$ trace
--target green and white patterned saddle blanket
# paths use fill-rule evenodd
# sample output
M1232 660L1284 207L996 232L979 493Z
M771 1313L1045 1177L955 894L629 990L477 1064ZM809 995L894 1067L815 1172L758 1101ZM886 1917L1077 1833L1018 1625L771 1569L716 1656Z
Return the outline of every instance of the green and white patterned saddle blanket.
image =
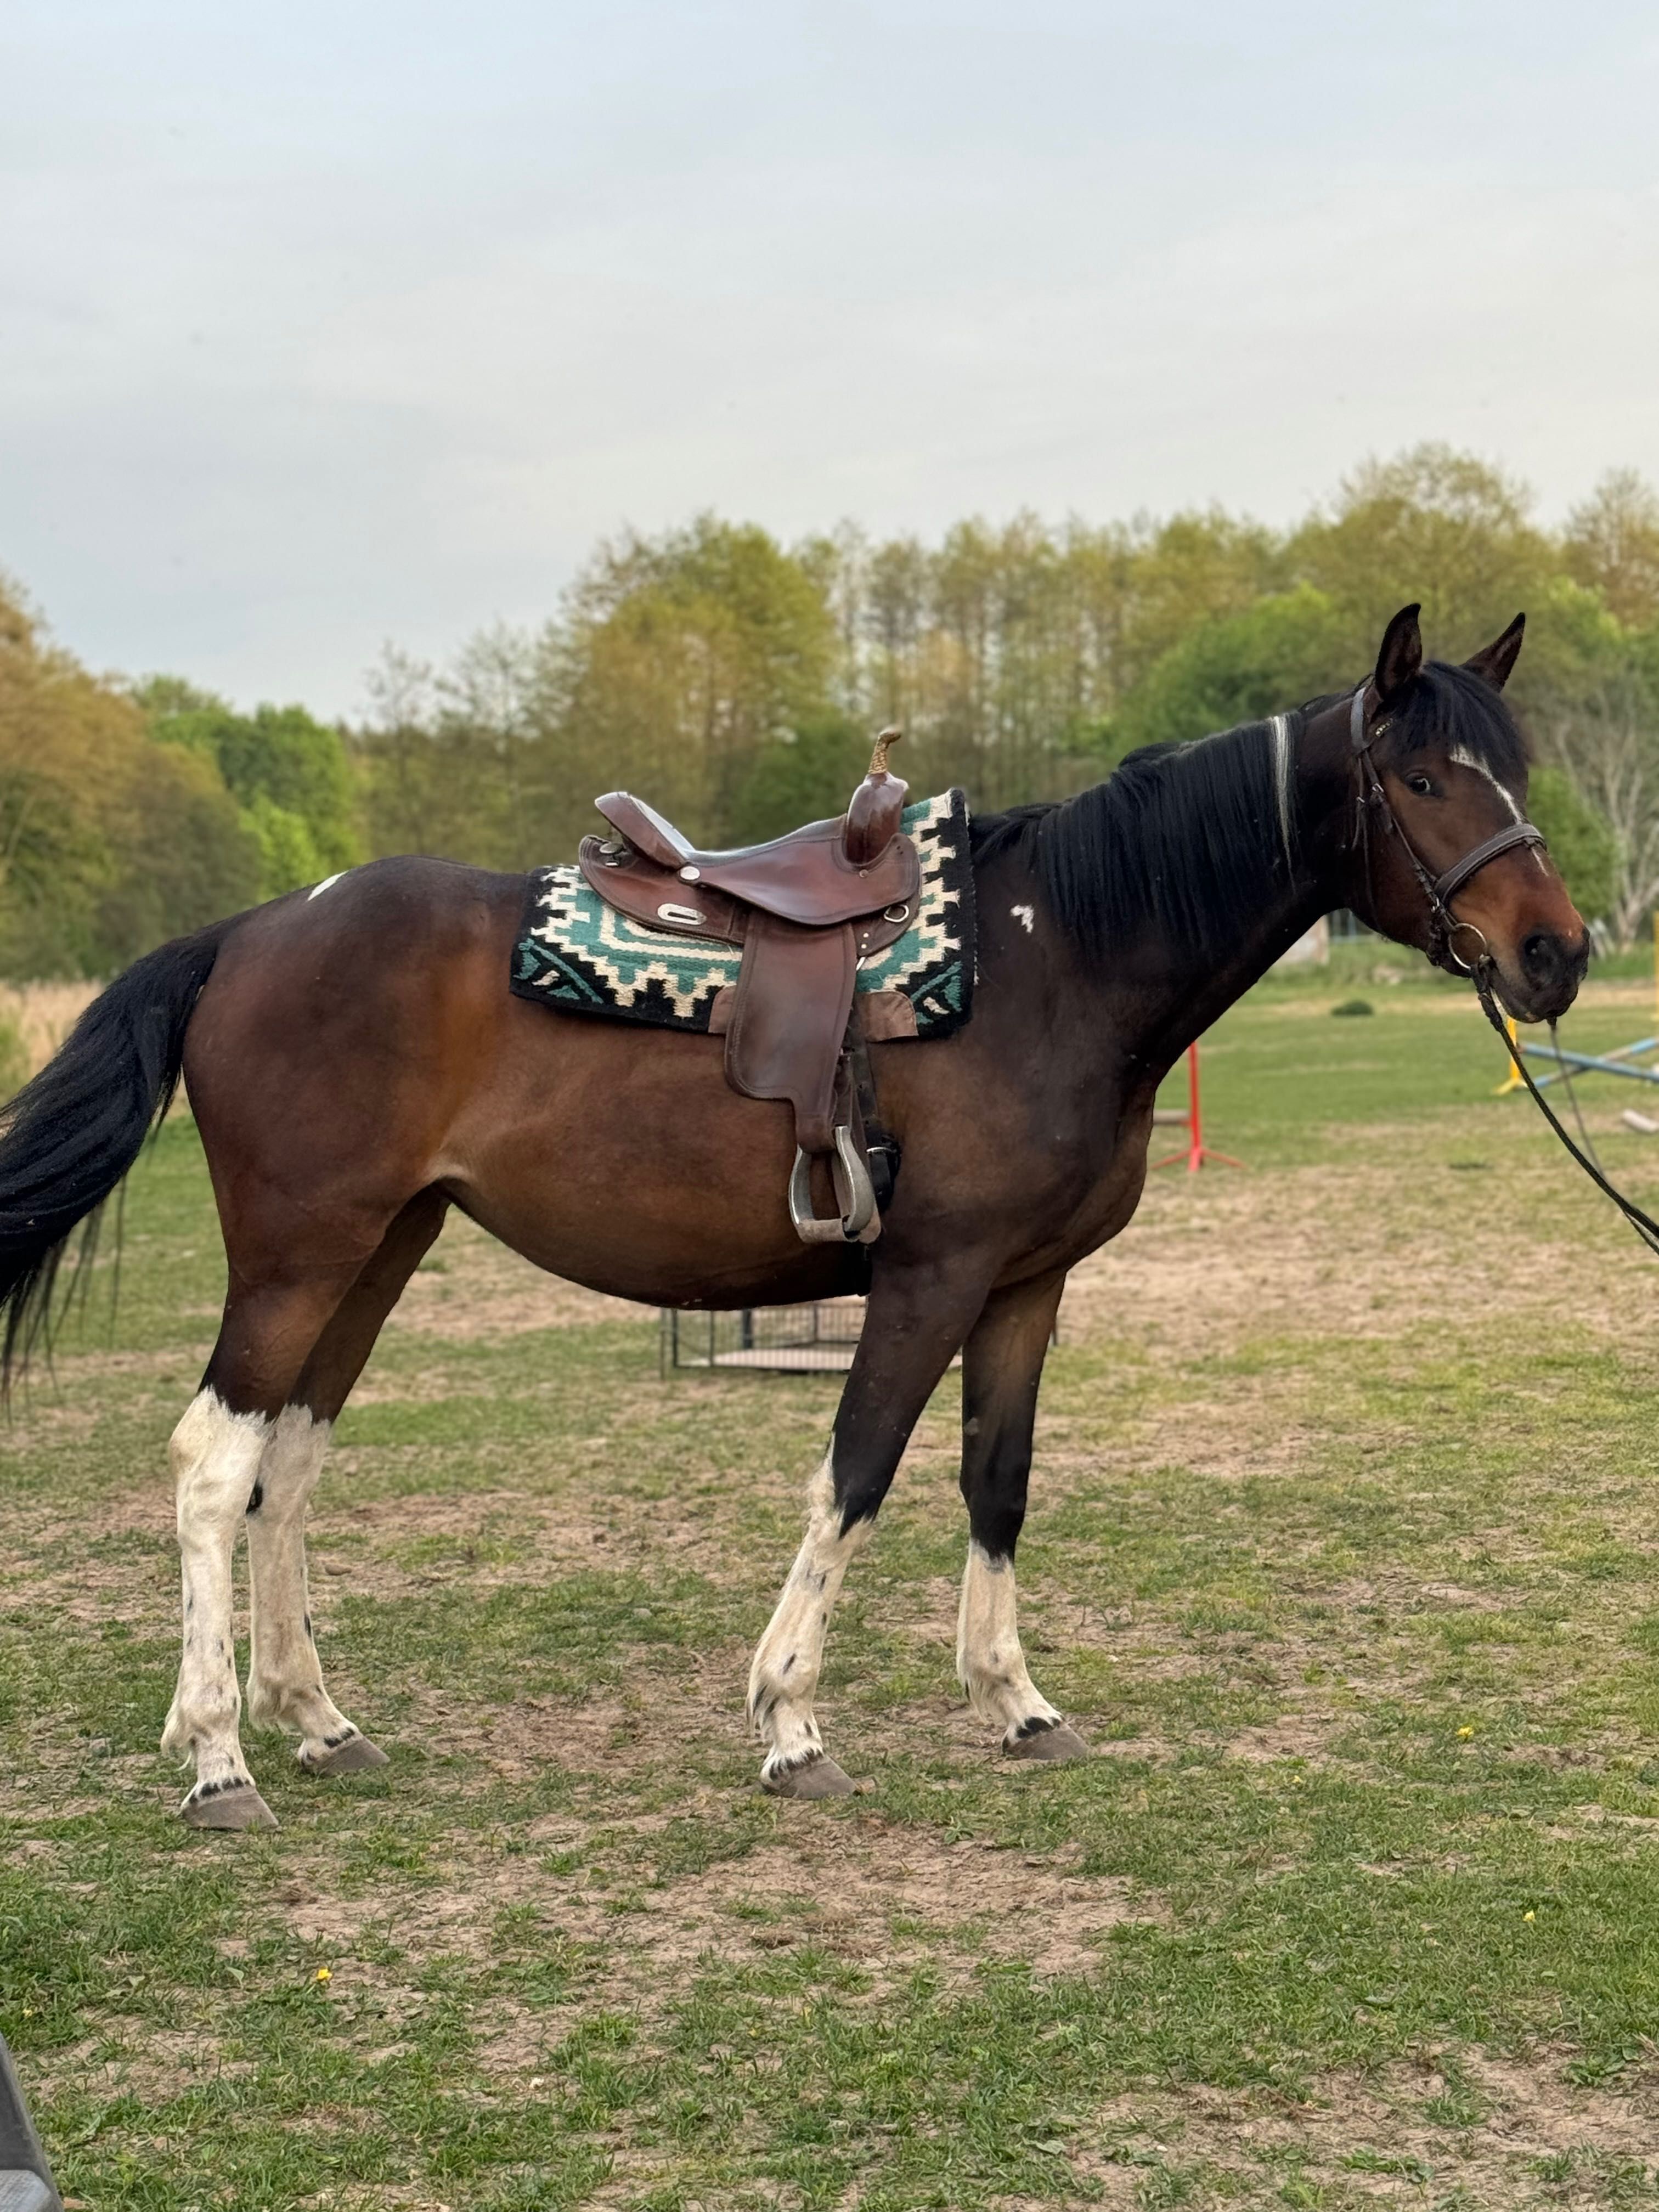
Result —
M738 981L742 948L722 942L647 929L599 899L574 865L556 865L533 872L512 963L509 989L520 997L568 1012L692 1031L706 1031L716 994ZM917 1037L936 1038L953 1033L970 1018L975 976L975 909L966 795L957 789L906 808L902 828L916 842L923 868L916 921L896 943L860 965L858 992L901 992L915 1009Z

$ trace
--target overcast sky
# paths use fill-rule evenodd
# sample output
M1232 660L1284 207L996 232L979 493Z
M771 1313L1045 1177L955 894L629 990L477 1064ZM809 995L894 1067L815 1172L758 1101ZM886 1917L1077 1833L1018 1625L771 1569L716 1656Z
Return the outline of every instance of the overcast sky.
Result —
M1329 492L1356 459L1431 436L1473 447L1522 473L1554 518L1613 464L1659 476L1659 23L1652 5L1188 3L854 3L295 0L271 8L15 0L0 18L0 557L72 648L97 666L181 672L247 702L270 696L350 714L384 639L437 658L494 618L539 622L595 538L627 523L652 531L708 507L793 537L854 515L874 530L933 532L968 513L1105 518L1218 500L1277 522Z

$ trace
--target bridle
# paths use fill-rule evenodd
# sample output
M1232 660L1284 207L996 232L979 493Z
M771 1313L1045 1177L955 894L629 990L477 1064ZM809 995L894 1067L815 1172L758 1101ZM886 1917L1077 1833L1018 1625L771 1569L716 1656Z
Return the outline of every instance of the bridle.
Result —
M1452 915L1448 902L1481 869L1504 853L1523 846L1547 849L1545 836L1530 821L1519 819L1480 843L1437 876L1430 872L1394 811L1373 758L1371 744L1389 727L1386 718L1368 736L1364 712L1369 678L1353 694L1350 713L1350 739L1358 779L1354 843L1363 854L1368 890L1372 887L1369 828L1370 814L1379 813L1388 831L1398 837L1428 903L1431 926L1431 959L1471 977L1483 1012L1548 1123L1577 1163L1617 1207L1647 1247L1659 1255L1659 1223L1618 1189L1602 1170L1579 1118L1584 1146L1575 1142L1539 1089L1522 1053L1513 1046L1494 994L1496 965L1483 933L1473 924ZM1452 942L1462 933L1478 940L1479 950L1466 961Z
M1365 700L1371 685L1367 678L1353 693L1350 713L1350 740L1358 780L1354 844L1362 854L1368 889L1372 885L1369 824L1372 814L1379 814L1387 830L1399 839L1429 906L1431 937L1428 957L1437 965L1472 975L1490 956L1487 942L1477 926L1452 915L1449 902L1486 865L1522 845L1547 848L1544 835L1529 821L1519 818L1475 846L1437 876L1431 872L1399 820L1382 783L1370 748L1389 726L1386 718L1368 734L1365 725ZM1455 940L1461 935L1478 939L1478 951L1468 960L1457 951Z

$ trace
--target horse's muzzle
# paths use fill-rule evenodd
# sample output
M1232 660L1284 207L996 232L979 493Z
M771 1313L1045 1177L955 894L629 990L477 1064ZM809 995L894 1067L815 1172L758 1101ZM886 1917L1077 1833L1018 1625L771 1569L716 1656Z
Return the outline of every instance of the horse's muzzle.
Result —
M1590 947L1588 932L1581 931L1575 940L1548 930L1536 929L1522 939L1516 954L1518 973L1511 973L1506 963L1499 963L1500 994L1516 1018L1529 1021L1556 1020L1571 1007L1587 970Z

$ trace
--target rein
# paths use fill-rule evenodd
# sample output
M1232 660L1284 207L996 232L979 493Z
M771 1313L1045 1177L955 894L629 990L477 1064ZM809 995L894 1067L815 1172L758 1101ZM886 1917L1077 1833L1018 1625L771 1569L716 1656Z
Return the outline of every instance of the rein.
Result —
M1492 963L1488 956L1471 972L1480 1006L1544 1117L1571 1156L1622 1214L1642 1241L1651 1250L1659 1255L1659 1224L1616 1188L1589 1154L1574 1140L1540 1091L1527 1065L1524 1053L1512 1049L1503 1017L1496 1003L1492 983ZM1556 1024L1550 1024L1553 1037Z
M1659 1255L1659 1223L1614 1187L1589 1150L1574 1140L1543 1095L1520 1052L1513 1050L1494 993L1495 963L1480 928L1451 915L1448 902L1483 867L1503 854L1524 845L1547 848L1544 835L1530 821L1518 820L1477 845L1437 876L1431 874L1395 813L1375 763L1370 745L1388 728L1386 720L1367 736L1364 720L1365 683L1353 695L1350 720L1351 745L1359 779L1355 839L1364 854L1368 884L1370 878L1370 813L1379 812L1388 830L1399 837L1429 906L1435 941L1430 955L1471 976L1481 1008L1546 1121L1576 1163L1620 1212L1645 1245ZM1453 939L1461 932L1479 939L1479 951L1467 962L1455 950Z

